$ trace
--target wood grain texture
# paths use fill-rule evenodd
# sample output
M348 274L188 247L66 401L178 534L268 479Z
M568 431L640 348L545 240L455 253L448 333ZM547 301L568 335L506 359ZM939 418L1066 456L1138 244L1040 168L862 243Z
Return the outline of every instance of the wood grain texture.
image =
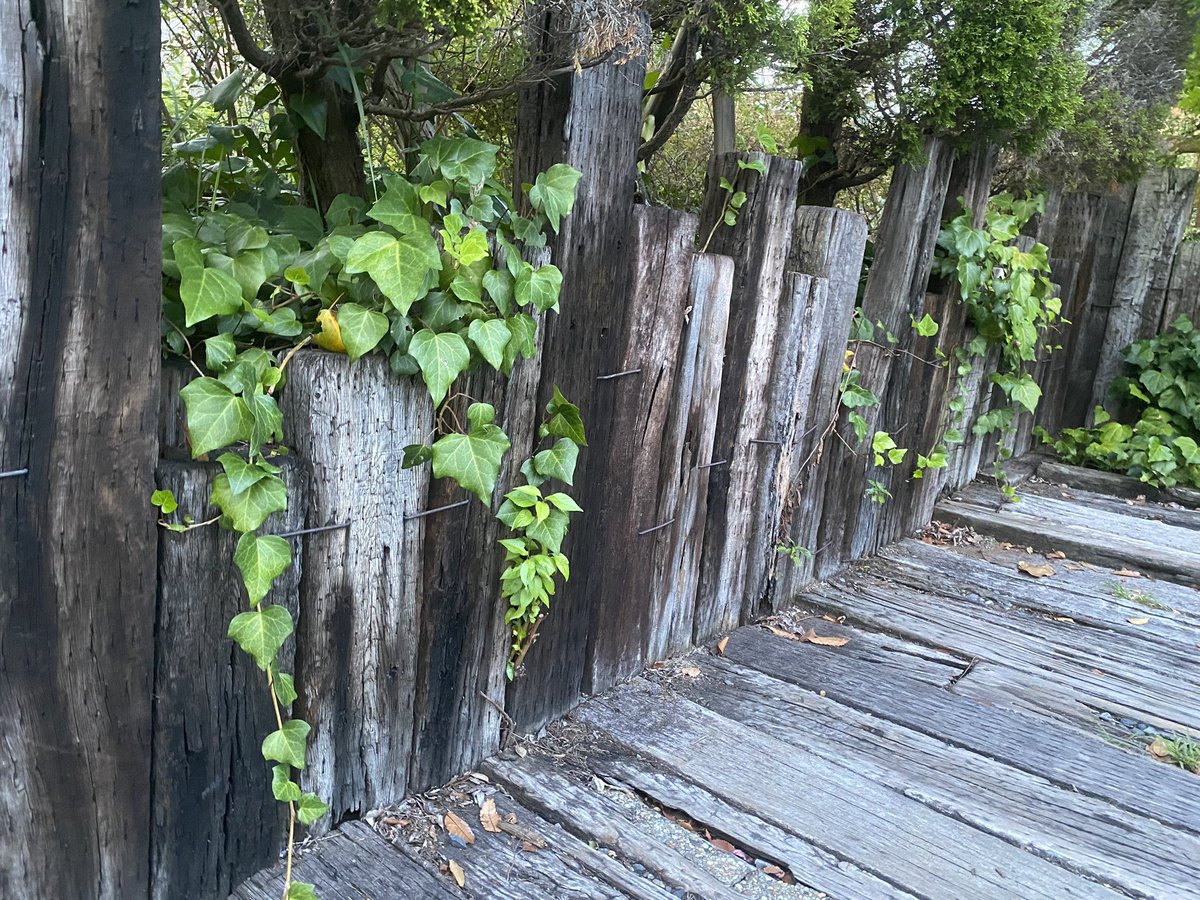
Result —
M1180 316L1187 316L1196 324L1200 324L1200 243L1189 241L1180 244L1173 263L1159 330L1164 330Z
M637 679L604 698L593 699L579 708L578 717L634 752L652 757L657 765L679 773L706 790L803 839L832 850L858 867L867 867L897 887L930 897L1010 897L1015 894L1069 897L1112 897L1114 892L1078 878L1044 860L932 810L921 803L860 777L851 769L813 755L795 753L789 744L716 714L693 702L663 695L662 690Z
M1151 169L1139 181L1134 195L1125 239L1113 286L1112 305L1096 365L1091 402L1116 412L1115 402L1109 395L1110 383L1122 371L1122 349L1135 340L1152 336L1159 332L1173 260L1190 216L1197 178L1197 172L1181 169Z
M824 307L807 332L799 351L813 356L807 382L799 382L799 390L807 392L807 415L792 455L784 510L781 520L781 538L812 551L813 558L801 556L798 564L782 556L776 558L771 603L776 609L789 603L797 588L813 579L815 556L824 552L817 542L827 486L826 455L835 451L826 445L834 440L832 431L840 411L837 389L842 374L845 347L855 307L867 235L866 221L856 214L831 208L802 206L797 211L790 265L797 271L819 277L829 282Z
M1132 814L1105 801L1087 797L1018 768L842 705L835 701L721 659L706 657L700 659L701 678L677 680L672 687L684 696L718 714L786 743L796 752L811 754L854 771L866 780L894 790L927 806L1092 880L1136 895L1173 897L1190 880L1191 860L1200 850L1200 836L1163 828L1161 823Z
M786 271L795 216L799 163L758 154L754 158L764 166L764 174L738 167L739 155L715 157L710 166L700 229L713 250L734 258L735 270L713 456L729 463L708 470L707 518L694 633L699 641L737 625L746 606L757 606L765 585L761 562L761 539L754 545L757 513L779 457L782 437L770 419L769 405L781 399L780 383L774 380L773 367L782 360L776 343L798 334L804 320ZM717 184L722 177L748 196L733 227L721 224L726 194Z
M0 480L0 769L0 896L21 900L51 897L126 898L147 896L151 822L150 785L156 525L147 500L154 488L159 381L160 235L159 7L145 2L98 4L54 0L44 3L7 5L0 14L0 88L6 120L0 131L0 335L0 470L29 469L27 476Z
M627 323L623 350L607 362L614 373L640 369L636 374L598 382L596 391L613 394L614 415L606 425L604 442L596 441L588 452L593 462L601 453L608 457L603 467L615 476L605 488L605 502L587 522L588 544L596 560L604 559L605 577L588 577L587 588L592 599L587 651L590 669L583 686L587 692L600 691L643 668L647 637L655 628L653 603L656 545L683 523L677 521L658 529L673 517L659 518L660 495L666 487L664 476L676 482L678 475L662 471L664 445L678 371L678 359L687 324L696 217L668 210L639 207L634 213L633 280L627 300Z
M1034 376L1042 391L1042 398L1032 420L1022 418L1022 423L1028 423L1028 432L1022 435L1020 454L1038 444L1032 432L1034 425L1043 428L1053 435L1061 431L1062 412L1065 404L1071 351L1077 333L1078 309L1080 266L1074 259L1051 256L1051 276L1057 288L1056 293L1063 302L1062 319L1048 329L1046 343L1052 348L1046 352L1045 345L1039 346L1039 364Z
M274 861L286 831L286 809L271 796L271 765L257 752L263 738L277 728L265 678L252 659L227 639L229 620L247 607L244 587L233 560L237 534L212 526L183 533L159 530L158 597L152 802L151 896L165 900L181 896L226 897L235 885ZM223 470L217 464L164 461L159 464L157 486L174 492L181 511L201 522L218 514L210 502L213 478ZM289 508L266 519L262 534L302 529L305 506L298 466L285 458L282 476L288 488ZM277 582L263 603L284 605L296 620L301 572L300 539L292 539L293 563ZM279 654L280 671L293 673L295 639L289 639Z
M301 587L297 666L297 713L313 726L303 785L330 803L330 813L313 829L319 833L343 817L404 796L413 737L413 707L424 519L404 520L424 508L429 476L427 468L401 469L403 446L424 441L432 426L432 404L423 384L393 377L384 359L368 357L351 364L345 356L302 350L289 365L289 384L281 402L290 442L308 477L306 527L348 523L350 528L304 536L303 553L308 563Z
M1064 464L1053 460L1045 460L1039 464L1038 475L1047 481L1123 498L1134 499L1141 497L1154 501L1172 502L1191 509L1200 509L1200 491L1182 486L1160 489L1147 484L1134 477Z
M952 164L951 150L939 140L930 140L925 149L925 165L897 167L890 186L884 217L875 240L876 253L862 303L865 317L900 339L892 348L880 334L879 346L859 344L854 361L861 374L861 384L880 398L880 406L859 409L868 423L867 442L877 429L893 432L902 447L909 435L898 429L916 427L903 419L901 399L914 364L912 357L901 351L912 352L916 336L909 317L921 317ZM869 480L888 481L888 472L872 467L870 452L864 453L852 427L844 421L838 428L843 441L829 459L828 484L835 486L826 500L818 542L824 553L817 560L816 575L824 578L844 561L861 557L877 548L881 514L879 505L865 496Z
M734 270L732 258L710 254L694 255L688 297L690 312L681 348L668 422L663 436L661 487L656 518L660 523L674 519L672 527L658 531L655 543L655 579L650 599L650 620L643 657L648 662L660 660L688 648L692 642L707 505L708 466L729 464L712 456L725 355L724 351Z
M825 648L779 639L760 629L745 628L733 635L724 654L730 661L825 695L845 706L865 712L1036 775L1057 786L1108 802L1138 815L1195 833L1200 824L1194 803L1179 803L1175 797L1181 789L1190 797L1200 790L1185 772L1161 765L1145 755L1135 755L1044 717L998 707L961 695L973 675L969 674L951 689L910 678L893 667L885 669ZM1043 752L1048 745L1057 748L1054 753Z
M644 56L618 66L607 63L531 86L520 98L518 135L515 172L518 185L555 163L565 162L584 172L573 213L564 220L561 233L551 243L553 261L564 273L560 314L547 322L538 403L545 405L557 384L569 400L579 406L589 434L604 435L617 414L619 395L610 383L595 381L598 376L612 373L626 346L630 289L633 277L633 201L640 130ZM541 626L536 644L525 660L524 671L509 687L507 709L522 730L535 730L576 704L592 669L586 659L594 599L606 590L619 590L621 571L599 547L581 536L591 521L623 516L626 493L618 489L625 473L608 468L613 455L591 449L581 451L573 495L585 512L576 516L563 550L572 560L572 580L555 596L555 608ZM583 3L552 13L541 10L550 28L540 33L549 41L572 30L555 26L556 16L578 15Z
M1069 373L1062 423L1064 427L1075 427L1091 423L1093 405L1092 400L1102 346L1105 341L1108 320L1114 301L1114 289L1130 219L1135 187L1126 185L1099 197L1100 208L1096 212L1088 243L1092 247L1090 264L1084 259L1083 271L1087 273L1076 290L1086 291L1086 300L1081 304L1076 334L1071 351Z

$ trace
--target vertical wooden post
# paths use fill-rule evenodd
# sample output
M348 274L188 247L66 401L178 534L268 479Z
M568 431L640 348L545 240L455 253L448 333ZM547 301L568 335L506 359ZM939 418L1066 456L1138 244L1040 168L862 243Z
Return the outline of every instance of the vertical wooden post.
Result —
M864 316L899 338L894 348L882 338L877 346L859 344L855 361L861 372L861 384L881 398L880 407L862 409L869 426L865 447L869 452L871 435L877 428L892 432L902 447L916 427L899 417L901 397L913 365L911 355L916 336L909 317L922 317L925 295L952 164L951 150L939 140L932 139L926 144L926 162L920 167L898 166L894 172L883 219L876 241L876 254L863 300ZM889 482L887 469L876 469L848 424L840 428L844 444L830 460L830 496L826 499L819 542L824 551L817 564L817 577L825 577L837 569L844 560L860 558L877 547L880 507L865 496L869 479Z
M656 520L674 522L655 539L655 578L644 658L653 662L690 647L692 641L707 509L708 472L712 467L729 464L712 456L724 362L734 263L729 257L698 253L693 259L688 298L689 322L680 352L669 423L663 439L661 489Z
M1092 405L1102 405L1114 413L1116 406L1109 392L1112 382L1120 373L1123 362L1121 352L1131 341L1155 335L1159 330L1172 264L1190 215L1197 178L1196 171L1179 169L1154 169L1146 173L1136 187L1112 295L1112 305L1096 368L1092 394Z
M1172 269L1160 330L1164 330L1181 315L1191 318L1194 324L1200 322L1200 242L1190 242L1180 244Z
M6 3L0 13L0 88L6 116L0 131L0 285L0 471L27 469L27 474L0 480L0 794L0 895L7 898L146 897L150 851L150 755L156 528L150 505L157 451L160 272L159 10L156 3L97 4L49 0L33 4Z
M841 378L850 326L854 314L867 236L867 223L860 215L832 208L803 206L798 209L791 256L793 269L825 279L828 283L826 306L803 343L804 351L817 354L812 382L799 388L808 391L808 415L793 457L793 465L785 490L789 501L781 524L788 540L812 553L812 557L802 557L795 563L781 556L776 559L772 604L776 609L788 604L798 589L812 579L816 557L824 551L817 543L829 468L826 464L839 411L837 388Z
M727 460L729 464L709 469L708 505L695 632L698 641L737 625L748 596L756 607L764 586L753 574L759 548L747 547L752 516L780 453L780 435L768 426L768 405L778 391L771 379L777 344L793 310L786 270L795 218L800 163L757 154L752 158L763 165L764 173L738 167L739 155L719 156L711 162L700 231L702 243L736 261L725 350L726 354L713 450L714 458ZM749 196L732 227L723 223L727 193L717 185L722 177Z
M546 321L539 402L544 406L556 385L578 407L591 434L605 434L615 414L618 392L597 377L615 372L625 345L628 300L632 277L633 206L645 60L640 57L619 64L609 62L533 85L520 96L515 180L519 185L554 163L565 162L584 172L574 209L551 244L552 261L564 272L560 314ZM574 495L585 512L576 516L564 547L572 563L572 579L559 593L518 678L509 688L508 709L520 729L536 729L577 703L585 681L588 632L593 619L592 599L607 590L619 590L622 570L606 548L579 536L606 517L623 515L622 472L609 466L618 457L593 446L580 453ZM537 9L544 26L537 31L553 44L571 30L562 26L582 7L582 0L574 0L561 10ZM535 48L535 54L562 53L562 47ZM514 447L514 453L527 453L530 448Z
M351 364L345 356L304 350L290 363L282 404L290 446L308 471L306 528L349 523L347 528L304 536L305 570L300 589L300 614L297 631L296 713L313 727L303 783L329 803L330 813L318 828L405 793L412 738L424 518L410 518L424 510L429 476L428 468L401 469L403 446L425 441L433 425L432 405L426 387L416 380L397 380L382 357L366 357Z

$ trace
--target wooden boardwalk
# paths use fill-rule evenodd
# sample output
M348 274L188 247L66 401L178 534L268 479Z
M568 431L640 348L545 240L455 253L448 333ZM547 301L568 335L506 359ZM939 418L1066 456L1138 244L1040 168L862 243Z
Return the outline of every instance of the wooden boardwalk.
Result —
M1200 897L1200 777L1155 758L1146 747L1154 737L1200 733L1200 511L1035 481L1022 487L1022 502L1003 506L994 488L975 484L938 508L937 519L977 530L941 528L946 547L909 539L800 596L797 611L764 627L742 627L721 647L669 663L586 703L547 736L485 763L478 774L375 820L391 841L361 822L346 825L305 854L297 871L327 898L475 897L482 898L736 897L943 898ZM680 821L715 840L731 866L712 867L668 837ZM278 869L257 875L234 895L245 900L278 896ZM445 833L447 809L470 825L473 843ZM491 798L498 809L498 832L484 830L479 805ZM809 636L849 639L839 647L798 639Z

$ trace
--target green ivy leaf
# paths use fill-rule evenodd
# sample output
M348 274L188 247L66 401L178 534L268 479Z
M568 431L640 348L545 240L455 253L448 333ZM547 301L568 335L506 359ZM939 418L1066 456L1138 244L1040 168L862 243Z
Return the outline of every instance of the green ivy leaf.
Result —
M512 305L514 294L514 277L505 269L490 269L482 276L482 285L489 295L502 315L507 316L512 312Z
M313 884L297 881L292 881L290 885L286 896L283 900L319 900L315 891L315 887Z
M416 359L421 368L423 377L435 404L440 404L454 380L467 368L470 362L470 353L464 340L456 333L435 333L425 328L413 335L408 353Z
M537 348L536 339L537 324L533 317L525 313L519 313L505 320L512 338L505 348L503 370L506 374L510 373L518 355L528 359L534 356Z
M278 476L268 475L241 493L233 494L227 474L220 474L214 481L211 500L222 511L232 529L243 533L257 530L271 513L287 509L287 492L285 484Z
M446 138L438 137L421 144L421 153L432 168L446 178L453 180L464 180L473 186L482 184L495 170L498 147L470 138Z
M534 209L545 214L555 233L559 231L561 218L570 213L574 203L578 183L582 176L581 172L568 165L559 163L552 166L546 171L538 175L533 186L529 190L530 202Z
M429 229L430 225L421 213L421 201L417 188L401 176L393 175L385 177L386 191L367 212L372 218L396 229L402 234L414 234Z
M232 336L226 332L209 338L204 341L205 349L205 366L211 371L220 372L232 363L237 354L236 345Z
M343 303L337 310L337 319L347 354L353 362L377 346L389 329L388 318L382 313L367 309L354 303Z
M938 323L932 318L930 314L926 313L920 321L913 319L913 326L919 336L928 337L936 335L939 329Z
M515 284L515 296L517 304L521 306L531 303L542 312L557 308L562 282L562 274L557 267L549 264L543 265L535 269L527 263L517 278Z
M273 677L273 681L275 694L280 703L284 706L290 706L297 698L297 693L295 689L293 675L286 673L276 672Z
M468 434L456 433L445 435L433 444L433 474L437 477L451 477L466 490L476 495L486 504L490 504L492 495L503 457L510 447L509 439L497 425L481 423L477 418ZM472 404L472 411L484 404Z
M234 453L224 453L216 460L221 464L225 473L228 477L231 492L236 495L243 492L268 475L278 473L280 469L263 461L251 463Z
M561 544L566 534L569 523L568 514L557 509L551 509L547 517L541 522L534 521L526 526L525 531L527 536L539 542L549 551L556 553L561 552Z
M186 410L187 429L192 449L193 458L197 458L213 450L249 439L254 423L254 417L245 401L216 379L209 377L201 377L190 382L179 391Z
M283 765L277 765L273 767L272 790L275 800L282 802L294 802L301 799L302 793L299 785L292 781L290 767Z
M406 469L413 468L426 462L432 459L432 448L426 445L420 444L412 444L404 447L403 450L402 468Z
M1042 393L1041 389L1028 375L1012 386L1011 396L1014 401L1019 403L1031 413L1035 411Z
M262 744L262 754L265 759L282 763L296 769L303 769L305 764L306 742L311 729L307 722L297 719L291 719L283 724L283 728L267 735Z
M548 478L555 478L569 485L573 484L573 477L579 451L578 445L571 439L565 437L557 440L553 446L536 454L532 460L532 466L538 475Z
M239 540L234 555L234 561L240 570L252 606L257 606L269 591L274 581L291 563L292 557L290 547L284 538L273 535L259 536L252 533L244 533Z
M583 512L582 508L568 495L564 493L558 492L549 495L545 498L547 502L563 512Z
M477 320L471 322L468 328L468 335L485 360L495 369L501 370L504 360L504 351L511 338L511 334L503 319Z
M316 821L326 814L328 807L316 794L306 792L298 799L297 808L297 817L303 824L308 825Z
M250 453L257 454L260 447L272 440L282 441L282 414L273 396L267 395L259 384L247 398L247 405L253 417L253 424L250 437Z
M160 509L163 514L168 515L174 512L178 507L177 501L172 491L164 489L153 491L151 498L151 504Z
M228 636L256 661L260 669L266 671L273 661L280 648L293 631L293 622L290 612L283 606L273 605L262 609L240 613L231 620L228 630ZM278 757L269 757L285 763L289 760Z
M243 307L242 287L232 276L217 269L206 266L201 251L201 242L193 237L176 242L173 247L174 255L180 270L180 298L185 310L185 324L189 327L215 316L232 314Z
M569 439L579 446L587 446L583 424L578 407L566 401L556 385L551 402L547 405L546 410L550 417L545 426L546 434L557 437L564 437Z
M348 253L344 270L347 274L368 273L382 292L402 315L406 314L413 303L425 294L428 275L441 269L441 258L432 232L427 229L396 238L382 231L369 232L356 240Z

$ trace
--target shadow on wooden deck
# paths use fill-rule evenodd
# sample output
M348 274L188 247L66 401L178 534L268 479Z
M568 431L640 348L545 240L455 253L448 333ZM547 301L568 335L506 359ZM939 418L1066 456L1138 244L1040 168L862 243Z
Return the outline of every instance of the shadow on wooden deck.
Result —
M1200 897L1200 778L1151 755L1150 742L1200 732L1200 511L1137 499L1127 485L1049 465L1042 470L1069 485L1035 481L1023 486L1021 503L1003 506L995 489L975 484L938 508L938 519L975 529L942 529L959 547L905 540L796 598L798 608L768 630L754 625L737 630L722 647L671 662L586 703L547 736L487 762L478 774L375 819L390 841L363 823L349 823L304 855L297 871L327 898L472 897L486 898L733 897L937 898ZM234 895L245 900L277 896L282 874L272 869L253 878ZM450 808L473 829L472 844L447 835L440 815ZM491 797L498 809L498 832L484 830L478 806ZM791 639L810 628L822 636L849 638L838 648ZM1017 568L1022 561L1054 571L1036 579ZM464 878L460 889L447 865L452 858Z

